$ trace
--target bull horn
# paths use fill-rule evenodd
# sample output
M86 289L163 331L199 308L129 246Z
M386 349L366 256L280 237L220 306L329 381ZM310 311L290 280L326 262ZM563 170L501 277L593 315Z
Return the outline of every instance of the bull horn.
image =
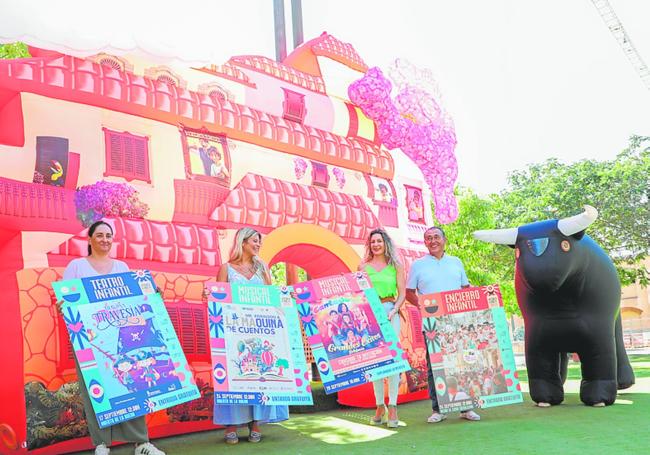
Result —
M557 226L559 231L566 236L570 236L584 230L598 218L598 211L593 207L585 204L583 213L570 217L559 220Z
M479 240L491 243L507 245L515 245L518 234L518 228L507 228L509 229L504 229L484 230L474 231L473 236L478 240Z

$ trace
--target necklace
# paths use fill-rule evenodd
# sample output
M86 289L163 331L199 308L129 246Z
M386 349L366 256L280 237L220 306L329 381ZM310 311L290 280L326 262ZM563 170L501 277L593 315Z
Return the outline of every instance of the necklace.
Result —
M243 272L247 274L254 275L255 273L255 268L252 264L250 265L246 265L242 263L236 265L236 269L241 272Z

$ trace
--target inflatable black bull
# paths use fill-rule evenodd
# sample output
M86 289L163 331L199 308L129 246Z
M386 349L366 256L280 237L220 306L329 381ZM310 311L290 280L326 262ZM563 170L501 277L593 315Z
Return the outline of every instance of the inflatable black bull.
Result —
M598 212L592 207L586 205L583 213L566 219L535 222L517 228L475 232L474 236L480 240L515 247L515 284L517 297L525 322L525 350L531 398L540 406L560 404L564 399L563 382L566 372L565 352L578 352L581 361L582 377L580 397L584 404L598 406L613 404L618 390L634 385L634 374L624 348L619 310L621 292L617 273L611 260L601 248L585 233L585 229L597 218Z

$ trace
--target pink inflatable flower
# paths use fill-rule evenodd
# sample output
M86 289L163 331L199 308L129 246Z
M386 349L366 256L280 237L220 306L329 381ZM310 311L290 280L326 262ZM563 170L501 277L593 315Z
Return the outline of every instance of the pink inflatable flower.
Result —
M370 68L361 80L353 82L348 89L350 100L361 108L365 115L377 123L379 137L388 149L400 148L421 170L434 196L436 218L443 224L451 223L458 218L458 207L453 192L457 174L457 163L454 153L456 138L453 123L440 107L433 96L423 88L405 83L398 83L401 88L394 101L390 96L392 85L379 68ZM403 68L398 67L398 74L404 74Z

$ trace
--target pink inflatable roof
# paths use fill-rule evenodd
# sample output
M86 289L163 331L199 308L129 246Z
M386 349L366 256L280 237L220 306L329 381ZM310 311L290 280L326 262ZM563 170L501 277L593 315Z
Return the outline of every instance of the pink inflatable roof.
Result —
M249 173L242 180L230 193L226 201L214 211L210 218L219 226L228 227L245 225L254 226L265 232L286 224L294 223L317 224L334 232L344 239L357 243L364 242L372 228L381 224L372 211L360 196L352 195L330 191L323 188L288 182L277 179Z

